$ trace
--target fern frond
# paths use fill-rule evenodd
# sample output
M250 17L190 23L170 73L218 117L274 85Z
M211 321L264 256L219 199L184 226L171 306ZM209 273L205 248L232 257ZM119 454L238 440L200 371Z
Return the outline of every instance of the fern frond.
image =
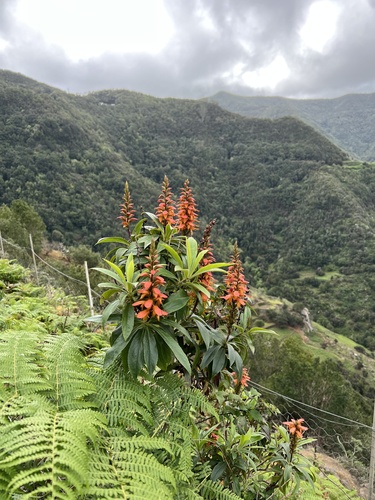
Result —
M102 448L98 449L91 455L90 474L89 472L90 482L87 492L89 498L101 499L124 498L150 500L173 499L176 488L176 480L172 469L162 464L155 458L154 454L148 453L144 450L153 450L162 449L170 451L169 445L165 440L154 438L145 438L109 438Z
M210 415L218 421L221 420L214 406L210 403L208 399L202 392L195 388L185 387L181 390L186 400L186 404L193 408L197 411L204 413L206 415Z
M42 411L32 416L15 421L3 426L0 438L0 470L3 475L13 471L13 479L8 483L6 491L10 495L27 491L33 495L49 492L52 498L61 499L75 499L82 490L88 479L87 474L89 455L88 441L95 442L98 438L100 428L105 427L105 417L97 412L87 409L83 409L58 413Z
M0 407L0 421L5 425L14 420L35 415L37 413L42 411L53 412L55 408L53 404L45 397L39 394L32 394L34 395L20 396L15 395L3 401Z
M177 496L174 497L174 500L204 500L204 498L193 490L191 487L187 486L183 487L180 487Z
M226 488L218 482L214 482L208 479L202 486L200 490L200 493L205 500L242 500L241 498Z
M41 352L39 344L40 340L40 335L34 332L20 331L7 331L2 333L0 341L0 386L1 384L0 394L11 396L20 394L25 395L40 392L50 387L46 379L42 376L40 366L41 356Z
M85 406L94 406L94 404L86 401L86 397L96 392L95 385L87 369L84 369L86 362L81 350L83 349L84 345L80 338L70 333L66 333L59 336L50 336L46 338L43 351L46 357L45 364L49 373L49 379L52 389L49 395L56 403L57 407L61 410L79 409Z
M174 374L168 373L158 378L153 389L153 400L157 406L161 411L161 419L166 407L169 412L173 406L174 411L180 411L180 420L182 417L187 425L191 421L190 410L192 407L197 412L201 412L207 415L210 415L219 421L219 416L214 406L208 400L202 392L195 388L187 387L182 379Z
M177 470L184 473L184 480L187 480L191 475L191 470L193 465L192 461L193 447L191 429L178 420L171 419L163 435L170 441L174 454L177 460L176 467Z
M99 402L100 408L107 417L109 427L119 427L132 433L139 432L144 435L150 435L147 426L153 427L154 421L151 411L151 400L150 388L136 380L129 377L121 369L113 375L112 370L107 370L93 374L95 382L97 386L97 398Z

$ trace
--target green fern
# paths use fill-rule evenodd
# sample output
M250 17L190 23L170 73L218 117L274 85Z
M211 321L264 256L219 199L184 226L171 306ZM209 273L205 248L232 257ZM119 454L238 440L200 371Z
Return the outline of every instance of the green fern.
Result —
M91 456L90 470L89 474L90 482L87 492L88 498L101 499L121 498L142 499L146 500L153 499L173 499L176 488L176 480L172 469L160 463L153 454L146 452L146 450L155 451L162 449L171 452L169 444L164 440L152 438L116 438L107 439L101 448L97 448Z
M89 373L83 367L86 363L81 351L84 345L81 339L71 333L67 333L59 336L48 336L45 341L43 352L46 358L45 364L49 375L49 381L52 387L49 396L53 399L60 410L70 410L76 408L80 408L94 405L93 403L86 400L87 396L96 393L95 385Z
M107 417L109 427L113 428L118 427L131 434L140 433L146 436L150 434L150 430L154 424L154 420L151 411L151 398L150 387L143 384L129 376L116 366L106 370L100 370L92 373L94 379L97 387L97 391L96 396L101 410Z
M218 482L214 482L208 479L203 485L200 490L200 492L205 500L240 500L242 498L233 493Z
M87 409L58 413L38 412L33 416L24 418L10 423L2 428L0 439L0 470L5 471L17 469L17 472L7 486L7 491L10 495L24 491L32 492L34 496L38 493L50 493L53 498L69 499L77 498L77 493L81 491L87 478L87 470L89 458L88 440L94 443L98 437L99 429L105 426L105 417L97 412Z
M0 379L2 382L0 385L0 398L4 401L9 397L20 394L23 395L37 393L45 390L50 387L46 379L41 375L40 364L42 355L39 343L41 339L40 334L33 332L25 332L7 331L2 333L0 341Z

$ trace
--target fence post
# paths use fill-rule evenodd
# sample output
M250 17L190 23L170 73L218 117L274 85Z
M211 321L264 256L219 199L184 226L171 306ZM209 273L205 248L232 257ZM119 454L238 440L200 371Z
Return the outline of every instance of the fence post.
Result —
M0 245L1 255L4 259L5 255L3 244L3 241L1 233L1 230L0 232Z
M84 261L85 271L87 285L88 291L89 304L90 308L91 316L95 315L94 314L93 300L92 299L91 288L89 276L88 267L87 261Z
M35 271L37 284L39 285L38 271L37 268L35 256L34 250L32 237L30 233L29 234L30 243L32 254Z
M374 409L373 418L372 431L371 452L370 464L369 479L369 487L368 500L373 500L374 481L375 469L375 401L374 404Z

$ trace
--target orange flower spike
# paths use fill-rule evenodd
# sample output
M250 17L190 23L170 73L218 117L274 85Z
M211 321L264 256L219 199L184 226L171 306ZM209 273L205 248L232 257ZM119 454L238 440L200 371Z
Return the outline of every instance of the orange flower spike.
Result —
M138 219L134 218L135 213L134 206L131 198L128 183L127 181L125 184L123 199L123 204L120 205L121 209L119 218L123 227L128 230L129 238L131 238L130 224Z
M149 262L145 266L145 270L139 275L146 278L146 281L141 282L141 286L138 292L140 295L140 300L135 301L132 305L141 309L136 315L138 319L147 320L154 317L159 321L161 316L168 316L167 312L161 309L162 302L167 296L158 287L165 284L165 279L157 274L162 265L158 264L158 256L155 248L155 244L153 241L150 247L150 253L147 258Z
M245 388L250 380L250 377L246 368L243 368L242 372L242 376L240 381L240 385ZM232 375L234 384L236 385L238 384L238 380L235 372L233 372Z
M158 199L158 206L156 209L156 215L161 223L165 226L168 224L173 225L175 224L175 205L172 198L172 193L167 176L165 176L162 187L162 191Z
M226 295L222 297L229 304L233 306L238 309L246 304L246 296L248 292L247 284L248 284L244 277L241 261L239 257L239 253L237 243L235 243L233 251L232 264L229 268L225 279L226 289Z
M303 432L309 429L308 428L302 425L305 419L301 418L296 420L294 418L290 421L283 422L283 424L287 426L289 433L297 438L302 438L303 436Z
M184 186L181 190L181 194L179 199L178 208L178 228L183 234L187 236L192 234L194 230L198 229L198 211L196 207L196 203L189 185L189 181L185 180Z

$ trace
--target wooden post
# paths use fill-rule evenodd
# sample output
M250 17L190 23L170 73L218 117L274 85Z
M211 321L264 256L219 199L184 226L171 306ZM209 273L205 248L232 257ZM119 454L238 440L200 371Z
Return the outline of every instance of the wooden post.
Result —
M4 249L3 245L3 242L1 232L0 230L0 245L1 255L4 259L5 255Z
M38 271L37 268L35 256L34 250L32 237L30 233L29 234L30 243L32 254L35 271L37 284L39 285Z
M374 403L374 409L373 418L372 431L371 452L370 464L369 479L368 500L373 500L374 483L375 467L375 401Z
M91 290L89 275L88 266L87 261L84 261L85 271L87 285L88 291L89 304L90 308L91 316L94 316L94 310L92 297Z

